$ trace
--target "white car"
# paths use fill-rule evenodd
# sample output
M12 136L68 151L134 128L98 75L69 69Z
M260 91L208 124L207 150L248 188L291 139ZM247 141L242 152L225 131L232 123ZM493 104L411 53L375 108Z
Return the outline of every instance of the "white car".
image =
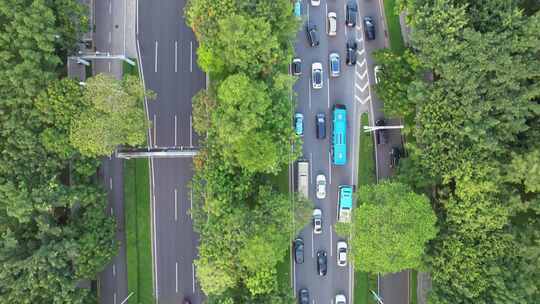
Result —
M381 66L377 65L374 68L374 74L375 82L377 85L380 81L379 75L382 69Z
M344 241L341 241L337 242L337 264L340 266L346 266L347 264L347 243Z
M317 208L313 210L313 233L316 234L321 234L322 232L322 210Z
M311 0L311 5L314 6L320 6L320 0Z
M313 89L321 89L323 86L323 76L322 63L318 62L314 62L313 64L312 62L312 85Z
M326 196L326 178L324 174L318 174L316 177L316 197L319 199L324 199Z
M341 294L337 294L335 298L335 304L347 304L345 295Z
M329 12L327 16L328 23L327 26L328 35L331 36L336 36L337 28L337 14L334 12Z

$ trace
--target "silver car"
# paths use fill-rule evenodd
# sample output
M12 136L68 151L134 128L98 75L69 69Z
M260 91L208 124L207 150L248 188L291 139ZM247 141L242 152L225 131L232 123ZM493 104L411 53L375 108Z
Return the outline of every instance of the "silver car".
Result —
M328 12L327 18L328 22L327 27L328 35L331 36L336 36L337 28L337 14L334 12Z
M324 199L326 196L326 178L324 174L318 174L316 177L316 197L319 199Z
M322 210L317 208L313 210L313 233L316 234L321 234L322 232Z

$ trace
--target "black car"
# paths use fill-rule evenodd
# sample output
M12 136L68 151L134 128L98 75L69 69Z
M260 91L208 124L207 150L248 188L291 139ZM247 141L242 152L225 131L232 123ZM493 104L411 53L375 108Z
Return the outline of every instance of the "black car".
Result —
M314 47L319 45L319 37L317 28L316 24L312 23L313 22L309 22L307 23L306 24L306 32L308 41L310 45L310 46Z
M316 138L318 139L322 139L326 138L326 120L325 113L318 113L316 116Z
M299 58L294 58L292 62L292 73L293 75L298 76L302 74L302 60Z
M349 65L355 65L357 61L357 42L352 39L351 39L347 41L346 46L346 64Z
M399 161L401 157L401 149L398 147L393 147L391 150L390 154L391 156L391 161L390 166L391 168L395 168L399 165Z
M301 304L310 304L309 301L309 292L307 289L303 288L299 290L298 297L298 303Z
M317 270L319 275L321 276L325 276L327 272L327 253L323 250L319 250L317 253Z
M376 37L375 32L375 25L374 21L372 17L367 16L365 17L364 18L364 29L366 34L367 40L375 40Z
M357 3L354 1L349 1L346 6L346 25L350 27L352 27L356 26L357 14L358 10Z
M298 264L302 264L304 261L304 243L302 238L296 238L294 241L294 248L295 262Z
M379 144L387 144L388 142L388 140L387 131L383 129L381 130L377 130L375 131L376 137L376 143ZM378 119L380 120L376 120L375 125L378 126L385 126L386 124L386 122L382 119Z

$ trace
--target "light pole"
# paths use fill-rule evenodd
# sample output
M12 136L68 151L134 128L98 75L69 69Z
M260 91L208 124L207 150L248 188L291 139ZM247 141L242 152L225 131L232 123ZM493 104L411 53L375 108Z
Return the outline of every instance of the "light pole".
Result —
M363 128L365 132L372 132L377 130L394 129L403 129L404 127L403 125L400 125L396 126L364 126Z
M119 304L123 304L135 293L132 292Z
M384 303L382 299L375 291L371 290L370 291L373 295L374 299L380 304L384 304Z

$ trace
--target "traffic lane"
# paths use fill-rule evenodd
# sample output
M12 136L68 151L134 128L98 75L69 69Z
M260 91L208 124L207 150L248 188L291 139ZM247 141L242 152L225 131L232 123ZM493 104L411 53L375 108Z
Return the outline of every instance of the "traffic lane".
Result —
M381 277L380 288L380 295L383 299L385 303L396 304L409 304L409 290L408 286L409 276L409 271L402 271L402 272L385 275Z
M182 173L182 178L178 179L176 184L174 193L176 194L175 207L175 211L174 215L176 224L175 231L177 238L176 248L178 269L174 271L177 273L177 287L176 291L180 295L179 300L187 296L192 302L201 303L202 299L200 291L198 287L195 275L195 268L193 262L197 257L198 236L193 230L191 214L192 202L192 193L189 185L193 174L193 163L191 158L177 159L174 164L174 170Z
M177 237L174 231L175 224L173 215L174 213L174 190L178 176L174 167L175 159L153 159L153 166L154 183L153 193L155 234L153 239L154 243L154 250L155 270L154 277L156 289L156 297L158 303L173 303L177 296L175 282L175 265L178 260L175 249L177 240Z

